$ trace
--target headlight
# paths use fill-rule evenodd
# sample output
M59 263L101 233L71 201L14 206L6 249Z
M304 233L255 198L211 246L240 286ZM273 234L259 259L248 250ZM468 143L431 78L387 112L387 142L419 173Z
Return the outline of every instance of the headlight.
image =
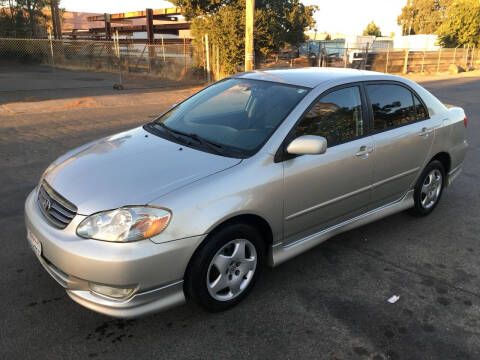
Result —
M88 217L81 222L77 228L77 234L84 238L116 242L127 242L136 241L152 237L163 231L167 226L171 217L171 212L165 209L150 207L126 207L95 214Z

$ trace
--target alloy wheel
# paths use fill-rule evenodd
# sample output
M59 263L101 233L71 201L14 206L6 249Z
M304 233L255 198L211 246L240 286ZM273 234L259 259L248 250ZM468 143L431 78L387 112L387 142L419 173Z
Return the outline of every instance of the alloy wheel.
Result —
M257 263L257 253L255 247L249 240L243 239L235 239L224 245L214 256L208 268L206 281L209 294L215 299L221 301L228 301L240 295L248 286L252 279L256 269Z
M435 205L440 195L443 183L442 173L437 169L432 169L425 178L422 185L420 198L421 200L421 204L423 208L428 209Z

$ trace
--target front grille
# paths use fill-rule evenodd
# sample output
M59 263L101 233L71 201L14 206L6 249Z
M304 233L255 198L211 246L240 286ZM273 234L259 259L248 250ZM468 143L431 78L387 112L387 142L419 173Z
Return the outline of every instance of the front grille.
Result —
M45 182L43 182L40 187L38 193L38 205L41 211L48 221L57 228L64 229L71 221L76 214L77 210L76 206L71 203L56 192Z

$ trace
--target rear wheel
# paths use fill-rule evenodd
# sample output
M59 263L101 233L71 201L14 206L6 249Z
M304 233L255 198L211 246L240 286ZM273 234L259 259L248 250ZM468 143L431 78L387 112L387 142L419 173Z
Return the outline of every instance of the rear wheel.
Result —
M265 259L265 244L257 230L248 224L239 223L225 227L206 239L204 244L195 254L189 266L185 279L185 289L188 297L192 298L200 305L206 309L213 312L225 310L237 304L247 296L255 283L264 265Z
M417 216L425 216L431 213L440 200L443 190L446 178L443 164L439 160L434 160L429 163L424 170L418 180L414 192L414 207L411 209L411 213Z

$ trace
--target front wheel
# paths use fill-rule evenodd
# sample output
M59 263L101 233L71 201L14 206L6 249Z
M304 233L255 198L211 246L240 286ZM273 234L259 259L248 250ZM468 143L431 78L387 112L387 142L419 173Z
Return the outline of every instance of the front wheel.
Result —
M446 180L444 166L440 161L434 160L429 163L424 170L418 180L414 192L414 206L411 210L411 214L418 216L425 216L431 213L440 200Z
M225 227L206 239L204 243L194 256L187 270L185 281L185 289L187 296L192 298L200 305L206 309L213 312L225 310L235 305L244 299L252 288L258 277L264 265L265 259L265 243L255 228L247 224L238 223Z

